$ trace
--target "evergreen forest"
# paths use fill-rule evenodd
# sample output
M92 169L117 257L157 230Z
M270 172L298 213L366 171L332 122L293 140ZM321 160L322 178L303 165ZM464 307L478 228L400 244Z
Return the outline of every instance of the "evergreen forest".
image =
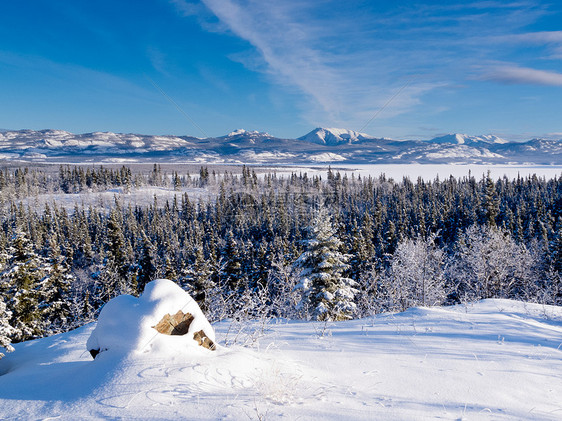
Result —
M225 319L279 318L313 320L345 320L387 311L401 311L414 306L450 305L488 298L505 298L562 305L562 178L545 179L536 176L494 179L488 174L432 181L355 176L328 169L324 176L296 173L280 175L242 166L236 173L203 167L191 174L164 170L158 164L141 170L134 167L62 166L56 170L41 168L5 168L0 171L0 347L10 350L10 344L67 331L94 320L105 302L121 294L139 295L148 281L169 277L192 295L212 322ZM98 206L95 201L77 200L70 206L55 200L38 205L34 199L40 195L79 196L113 189L117 192L110 206ZM131 205L122 200L123 194L153 187L168 189L174 199L162 201L155 197L144 205Z

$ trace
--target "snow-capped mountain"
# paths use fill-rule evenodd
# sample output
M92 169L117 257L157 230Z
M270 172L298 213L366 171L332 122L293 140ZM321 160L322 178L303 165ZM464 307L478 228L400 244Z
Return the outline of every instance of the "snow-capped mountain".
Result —
M304 136L298 138L298 140L324 145L331 145L329 146L344 144L350 144L360 142L360 141L374 139L374 137L366 134L346 129L328 128L316 128Z
M274 139L274 137L267 133L263 132L253 131L249 131L242 129L238 129L232 132L231 132L225 136L218 138L230 142L236 142L236 141L245 143L254 144L269 140L270 139Z
M462 144L466 145L485 144L501 144L510 143L506 140L501 138L494 135L471 136L464 134L460 134L457 133L453 134L449 134L431 139L429 142L439 144Z
M12 152L19 151L47 152L62 151L75 151L106 152L111 151L115 153L126 152L133 150L157 151L172 150L183 147L188 147L193 145L189 138L172 136L153 136L133 134L126 134L107 132L97 132L81 134L73 134L69 132L58 130L42 130L38 131L26 130L8 131L0 133L0 153L6 151Z
M75 163L134 162L169 162L279 164L283 165L321 163L366 164L410 163L469 164L515 164L562 165L562 140L533 139L526 142L509 142L494 135L472 136L461 134L449 134L425 141L415 140L401 141L376 137L350 130L329 128L318 128L297 139L284 139L275 137L267 133L239 129L220 137L199 138L187 136L160 136L103 132L76 134L59 130L9 130L0 132L0 160L32 162L71 162Z

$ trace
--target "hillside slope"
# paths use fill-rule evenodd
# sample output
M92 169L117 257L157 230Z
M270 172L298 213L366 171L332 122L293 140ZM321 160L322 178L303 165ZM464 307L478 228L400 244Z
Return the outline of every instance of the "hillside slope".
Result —
M562 308L502 300L484 300L473 305L439 308L415 308L399 314L385 314L369 319L327 324L296 322L272 324L253 350L234 346L213 352L150 351L115 354L106 351L92 361L85 344L94 324L68 333L16 345L16 351L0 361L0 418L5 419L100 419L104 418L147 419L305 419L361 420L442 419L549 420L560 419L562 410ZM228 322L215 325L219 341L228 334Z

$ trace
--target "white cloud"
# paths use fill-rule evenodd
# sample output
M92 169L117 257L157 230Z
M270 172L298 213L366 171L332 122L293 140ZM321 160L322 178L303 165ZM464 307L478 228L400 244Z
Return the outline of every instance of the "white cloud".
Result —
M201 5L202 4L190 2L182 0L169 0L183 16L195 16L201 13L202 10Z
M548 52L545 57L552 59L558 59L562 58L562 31L541 31L537 32L520 33L500 36L492 38L490 41L509 44L531 45L541 47L545 47Z
M369 30L371 23L365 16L353 21L347 21L329 13L329 2L325 3L324 17L318 17L318 9L310 4L290 0L282 2L249 0L201 0L209 9L232 33L248 42L255 50L260 58L247 52L231 55L233 59L243 63L252 70L259 70L269 75L276 82L304 93L308 100L302 106L304 118L316 125L339 124L349 127L360 127L412 76L408 69L397 71L395 60L381 51L389 46L381 46L379 51L375 50L365 31ZM419 96L441 84L413 81L388 107L380 117L388 117L404 111L420 102ZM177 7L181 0L172 0Z
M527 84L553 86L562 86L562 74L560 73L516 66L512 65L505 65L496 67L489 70L484 73L481 78L485 80L490 80L507 84Z
M167 69L166 57L162 50L156 47L152 46L147 46L146 53L148 58L153 68L159 72L169 77L170 75Z
M289 85L295 85L321 105L326 112L333 114L337 108L334 96L334 91L339 83L337 76L331 66L327 63L330 59L321 52L309 46L312 42L312 35L309 30L298 23L283 4L250 1L242 5L234 1L226 0L203 0L209 9L238 36L246 40L256 48L267 64L269 72Z
M507 35L509 36L498 37L499 40L524 43L539 44L558 43L562 43L562 31L541 31L537 32L533 32L517 34Z

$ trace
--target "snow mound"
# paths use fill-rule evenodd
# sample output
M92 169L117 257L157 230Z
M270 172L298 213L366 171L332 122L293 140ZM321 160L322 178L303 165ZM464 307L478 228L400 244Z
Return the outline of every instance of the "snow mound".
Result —
M102 352L106 351L127 353L132 352L148 352L169 354L184 353L189 348L199 348L198 342L194 337L202 330L211 341L215 342L215 335L214 330L193 298L173 282L167 279L158 279L147 284L143 293L139 298L128 295L119 296L109 301L103 308L99 316L96 328L92 332L86 344L88 350ZM185 335L167 335L159 333L155 328L167 315L175 315L179 311L191 314L193 318ZM94 352L93 357L98 353Z

